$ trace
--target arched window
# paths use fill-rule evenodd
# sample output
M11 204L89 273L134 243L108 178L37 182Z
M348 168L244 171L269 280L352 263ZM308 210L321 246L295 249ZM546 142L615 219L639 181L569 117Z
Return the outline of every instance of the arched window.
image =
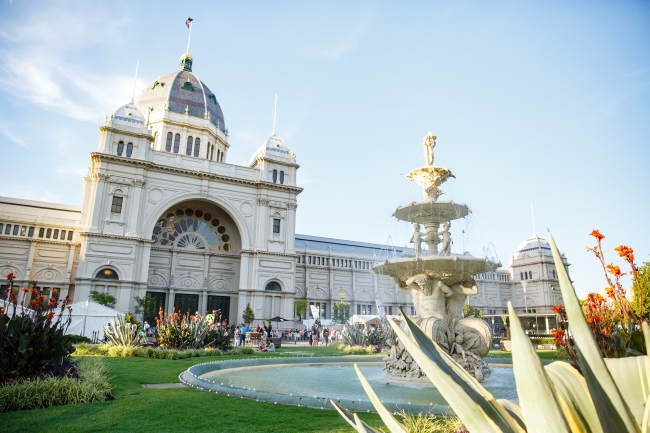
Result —
M105 269L101 270L96 274L95 279L114 280L119 280L119 278L117 274L114 270L110 269Z
M126 155L127 157L131 157L133 149L133 143L128 142L126 150Z
M534 278L532 276L532 271L529 271L529 279L530 279Z
M520 272L520 279L523 280L524 280L524 277L523 272Z
M281 291L281 287L278 282L272 281L266 285L265 290L274 291Z
M117 150L117 154L118 156L122 156L124 149L124 145L123 141L119 141L118 143Z
M180 134L176 134L174 138L174 142L173 151L174 153L178 153L179 152L180 144Z
M224 158L224 154L222 150L220 157L220 162L223 162Z
M221 152L219 148L217 151L217 159L216 159L218 163L220 160L220 156Z
M199 156L200 148L200 138L197 137L195 140L194 145L194 150L193 155L194 157L198 157Z
M273 183L277 183L277 180L278 174L277 170L273 170L272 173L272 179Z
M186 155L190 156L192 153L193 138L192 136L188 136L186 150Z
M284 178L285 176L284 171L280 171L280 183L283 184L284 182Z
M168 132L167 137L166 146L165 150L168 152L171 152L172 148L173 135L172 132Z

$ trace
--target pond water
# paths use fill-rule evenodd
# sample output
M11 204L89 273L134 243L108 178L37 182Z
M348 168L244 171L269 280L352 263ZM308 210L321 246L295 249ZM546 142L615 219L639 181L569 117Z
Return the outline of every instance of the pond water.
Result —
M203 374L201 378L213 381L229 387L244 388L286 395L310 397L369 401L351 364L330 363L316 364L268 366L258 366L221 370ZM439 391L429 382L402 382L389 379L383 368L383 363L360 363L359 367L381 400L385 403L431 405L447 405ZM513 370L506 367L491 367L492 373L482 384L497 399L517 400Z

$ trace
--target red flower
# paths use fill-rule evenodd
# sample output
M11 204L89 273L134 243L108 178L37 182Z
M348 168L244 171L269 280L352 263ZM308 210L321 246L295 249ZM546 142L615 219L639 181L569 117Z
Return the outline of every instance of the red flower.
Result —
M555 313L559 315L563 315L564 309L561 303L560 305L554 306L552 308Z
M37 295L38 294L38 290L35 288L34 287L31 291L31 292L33 295Z
M555 339L557 345L560 346L564 343L565 331L562 329L556 329L552 331L553 336Z
M68 295L66 298L66 303L68 303L68 304L72 302L72 300Z
M7 273L6 279L11 282L12 281L15 279L16 279L16 277L13 273L9 273L8 275Z
M26 293L28 292L28 291L27 287L23 287L22 291Z
M56 314L52 311L48 313L47 316L47 320L51 320L54 316Z
M71 308L71 307L69 304L66 308L70 310Z
M594 229L590 234L590 236L592 236L596 238L599 241L605 238L605 236L601 234L598 230Z
M617 265L610 264L606 266L608 272L613 275L619 277L623 275L624 275L621 271L619 266Z
M2 313L3 315L5 311L4 307L0 307L0 316Z
M632 248L625 246L621 245L613 249L619 253L619 256L623 258L630 263L634 263L634 252Z

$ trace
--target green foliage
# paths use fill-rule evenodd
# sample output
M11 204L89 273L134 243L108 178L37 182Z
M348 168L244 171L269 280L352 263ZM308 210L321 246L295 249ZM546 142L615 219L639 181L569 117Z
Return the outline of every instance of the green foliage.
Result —
M107 293L96 291L94 290L90 292L90 298L95 302L110 308L114 308L116 304L117 300L115 297Z
M92 343L91 339L87 337L79 335L72 334L68 334L70 338L70 342L73 344L84 343Z
M542 364L512 305L508 302L510 328L512 340L512 357L519 404L506 400L497 400L466 371L456 363L409 318L404 315L404 325L408 328L411 338L394 321L390 323L402 344L436 387L465 426L472 432L518 432L527 431L536 433L575 432L629 432L648 431L650 420L650 400L647 385L650 378L650 358L643 356L620 358L604 358L575 293L553 238L548 235L570 327L580 361L581 372L565 362L554 362L546 366ZM391 432L405 432L405 428L383 406L358 368L357 373L362 385L383 421ZM344 418L360 432L373 431L357 417L331 402ZM644 321L643 330L646 344L650 344L650 326Z
M243 319L245 323L252 323L254 320L254 313L249 303L248 303L242 316Z
M375 354L380 353L381 350L376 346L360 346L358 345L350 346L344 343L336 343L335 349L344 353L348 355L371 355Z
M344 330L343 337L343 341L346 345L351 346L364 346L368 345L367 338L363 333L362 328L356 325L349 321L346 326Z
M199 349L190 349L182 350L153 347L131 346L118 346L107 344L87 344L83 343L76 346L75 356L100 356L115 357L138 358L169 359L176 360L196 357L229 355L240 354L253 354L254 350L250 347L233 349L228 353L217 348L207 347ZM250 349L244 351L235 349Z
M72 351L71 336L65 334L71 320L70 310L66 308L68 300L59 302L53 299L45 306L45 299L35 289L31 292L24 288L23 299L30 293L36 298L30 302L31 310L21 309L17 301L18 293L10 295L10 302L6 305L8 312L4 307L0 307L0 384L13 381L22 378L28 378L55 374L63 374L65 369L64 364ZM10 309L12 314L7 314Z
M140 332L142 328L139 323L128 323L124 316L119 315L113 320L112 327L112 331L105 324L104 331L110 344L118 346L139 346L147 342L143 332Z
M643 307L641 317L646 320L650 318L650 261L643 263L637 270L639 285L641 290ZM639 311L639 293L637 288L633 287L631 290L634 295L632 301L632 305L635 311Z
M463 313L464 317L468 318L472 317L473 318L481 318L483 314L481 309L476 308L471 306L470 304L466 303L463 307Z
M346 296L343 292L340 292L338 296L339 301L334 304L333 309L332 323L337 324L344 324L349 320L350 316L350 303L345 302Z
M134 298L136 305L134 309L135 314L141 317L146 314L151 312L155 315L155 311L152 311L155 305L155 301L151 294L147 293L143 296Z
M535 345L555 345L556 343L555 338L551 337L537 337L533 338L530 338L532 344Z
M232 336L227 328L217 327L213 327L212 316L191 315L188 313L181 315L177 313L167 314L160 310L158 319L156 317L156 331L154 335L154 339L162 348L189 349L195 349L207 347L214 347L223 350L228 350L231 346L231 340Z
M468 433L460 419L451 413L450 413L445 416L437 416L430 413L414 415L401 410L398 414L402 419L402 422L404 426L409 433Z
M305 299L299 299L295 301L295 313L301 317L301 319L305 317L307 305L307 300Z
M29 379L22 379L11 384L0 388L0 412L35 409L59 405L75 404L106 400L110 395L112 388L108 381L107 370L104 362L99 358L80 358L76 359L78 377L52 377Z

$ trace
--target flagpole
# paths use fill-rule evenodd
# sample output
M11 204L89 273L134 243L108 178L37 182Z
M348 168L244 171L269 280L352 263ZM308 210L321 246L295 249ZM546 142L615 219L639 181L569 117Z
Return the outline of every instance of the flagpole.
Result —
M186 52L189 53L191 37L192 25L194 23L190 22L189 26L189 30L188 43Z
M137 81L137 76L139 64L139 59L136 64L136 69L135 74L133 87L132 100L131 102L134 102L134 98L136 85Z

